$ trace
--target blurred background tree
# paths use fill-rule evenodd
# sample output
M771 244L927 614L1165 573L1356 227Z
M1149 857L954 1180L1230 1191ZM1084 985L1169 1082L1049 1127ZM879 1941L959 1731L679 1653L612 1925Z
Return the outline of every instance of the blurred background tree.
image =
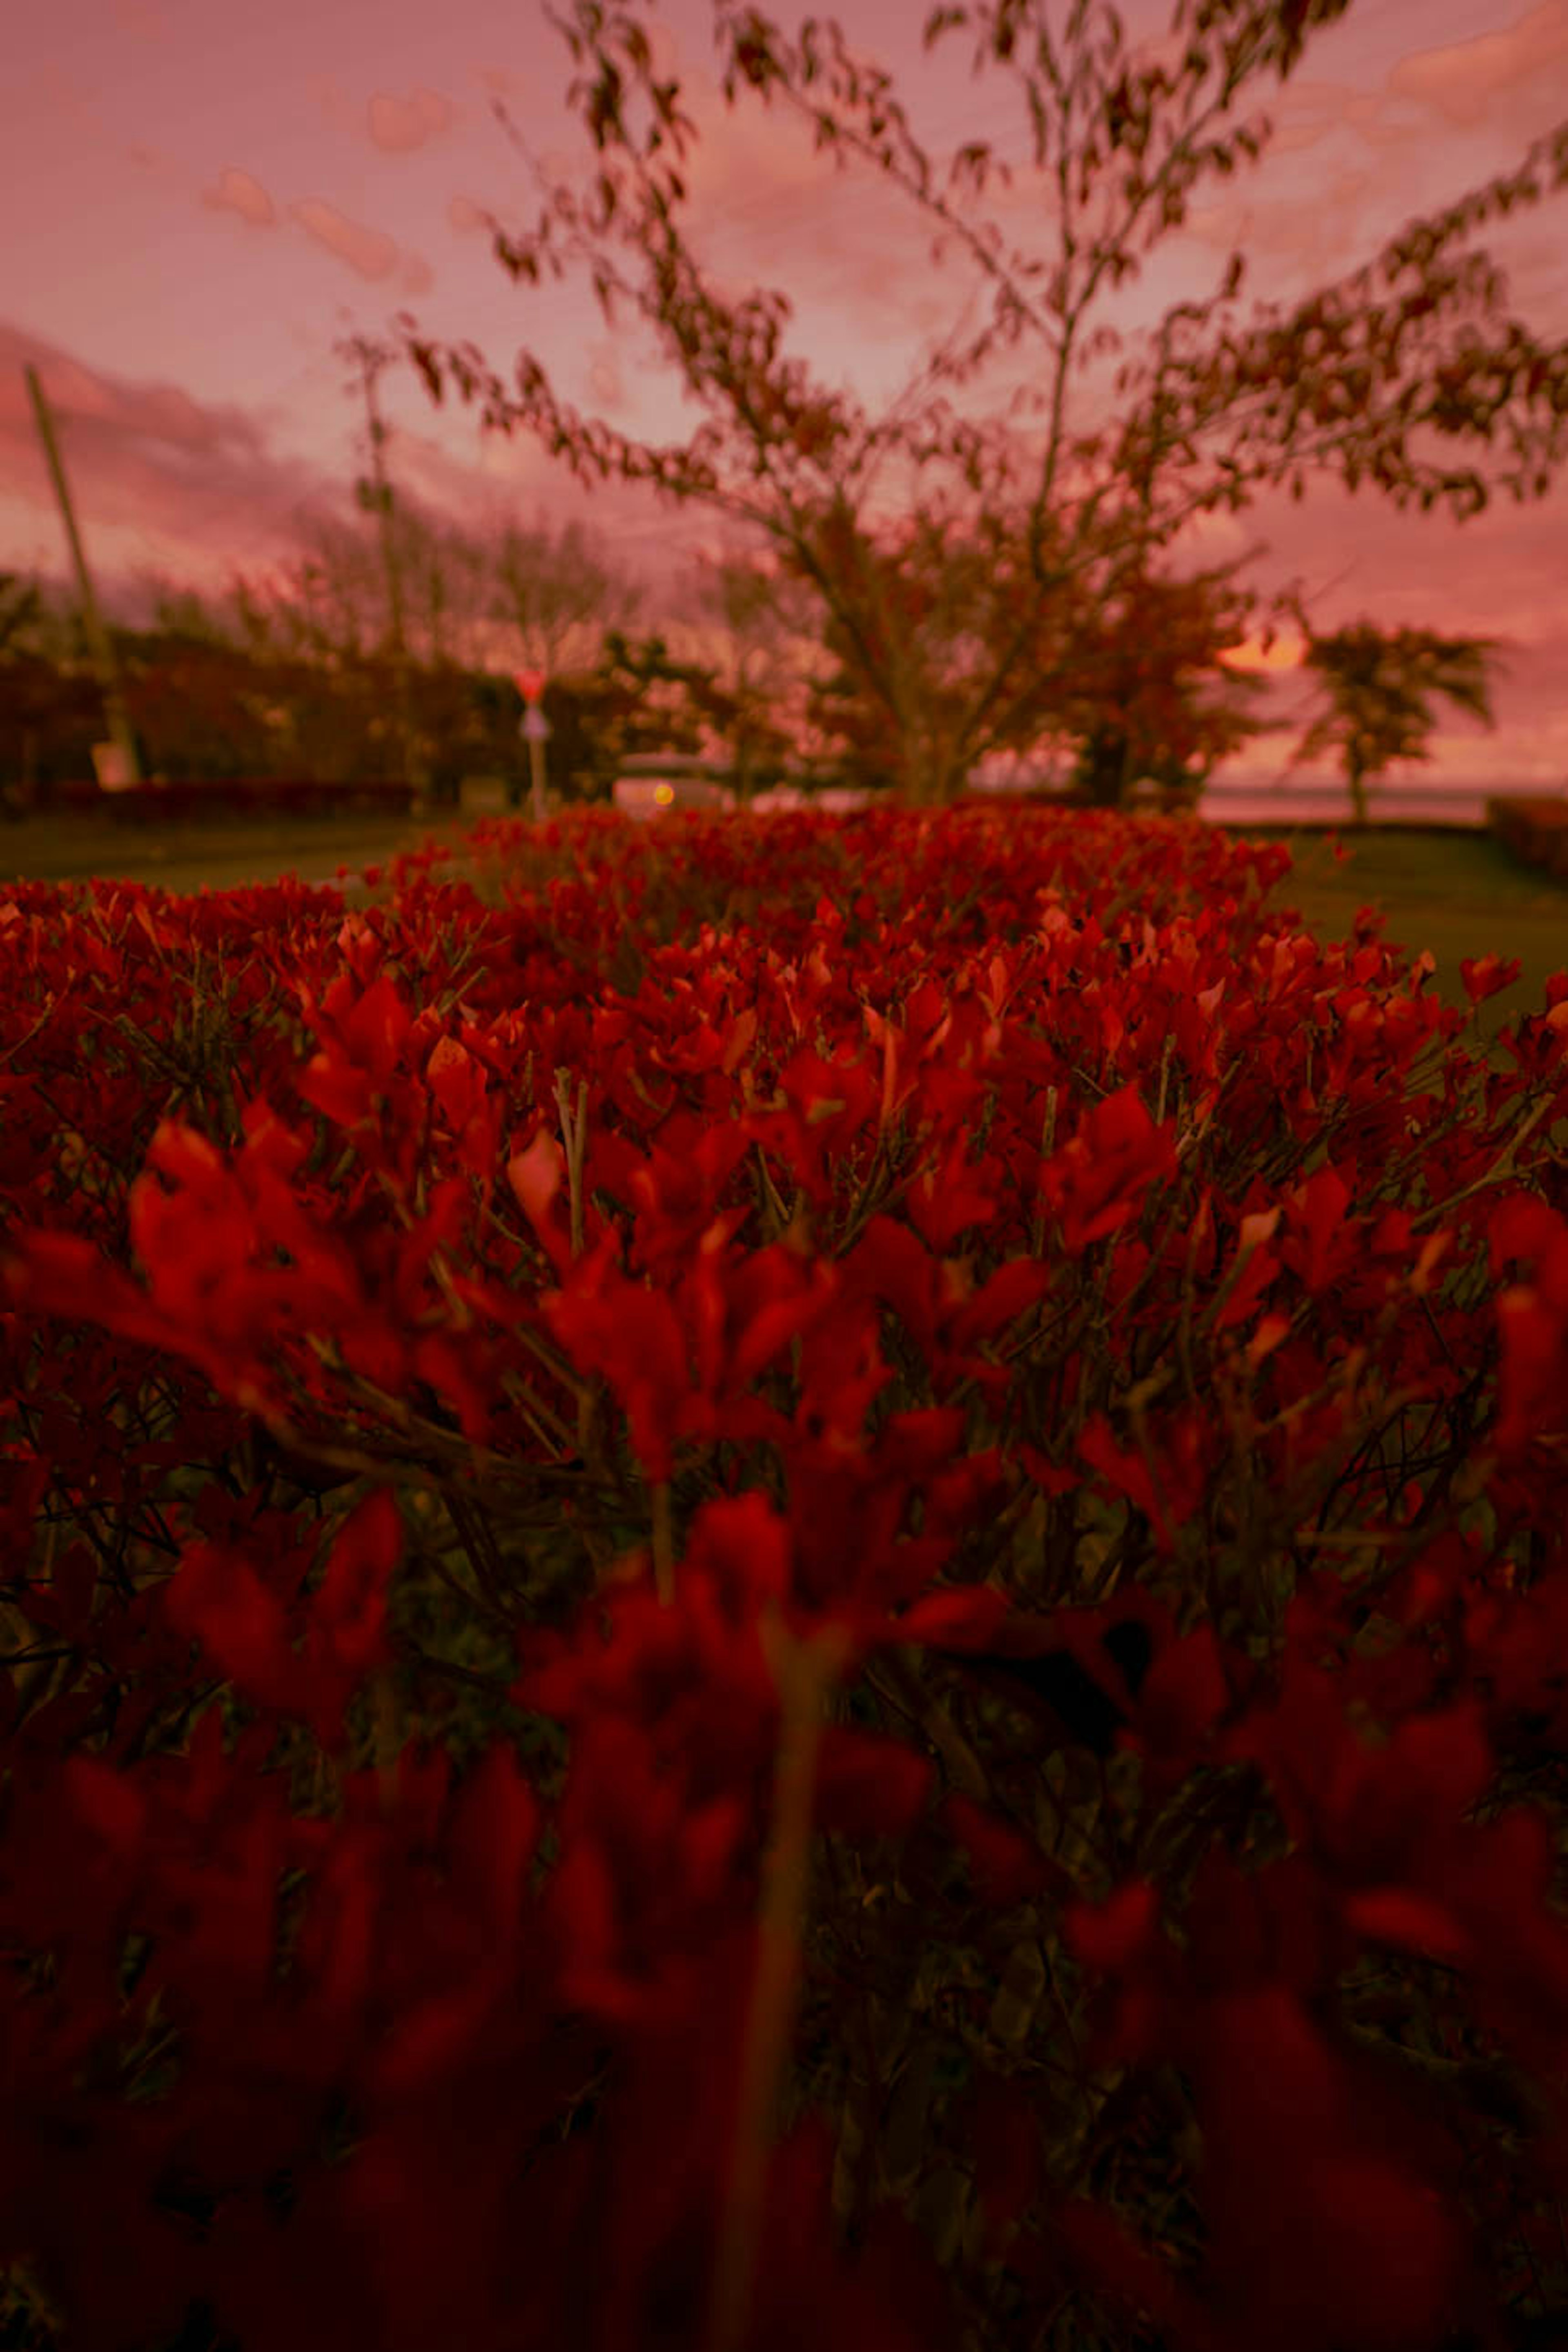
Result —
M1305 667L1315 677L1329 704L1298 742L1293 757L1302 761L1336 751L1350 792L1354 825L1364 827L1369 822L1368 783L1396 760L1431 761L1428 738L1436 723L1430 698L1436 693L1492 727L1487 662L1498 655L1501 639L1451 637L1411 626L1385 632L1366 619L1327 635L1313 635L1302 616L1306 638Z
M1183 688L1205 665L1190 657L1160 688L1190 744L1148 740L1157 696L1103 643L1095 651L1111 693L1129 692L1144 716L1082 711L1083 614L1112 609L1134 575L1146 607L1161 595L1158 559L1198 516L1243 510L1261 488L1327 475L1466 521L1502 486L1520 499L1544 495L1568 443L1568 345L1543 343L1500 309L1506 282L1482 252L1455 257L1458 240L1565 183L1552 132L1533 142L1519 166L1407 228L1346 278L1238 326L1233 313L1247 259L1233 250L1209 299L1174 304L1114 379L1120 415L1100 397L1093 432L1073 432L1067 396L1072 371L1124 339L1090 318L1185 216L1198 182L1258 161L1274 127L1265 116L1231 123L1249 84L1289 79L1313 35L1342 17L1351 0L1176 0L1179 63L1151 65L1131 57L1115 8L1079 0L1058 30L1036 0L977 12L974 73L993 65L1024 87L1057 242L1056 255L1020 255L954 200L1001 166L985 142L967 144L940 173L914 139L886 73L850 56L838 25L808 18L793 43L754 6L714 5L726 105L748 92L795 112L840 168L853 156L875 165L930 218L933 262L958 245L993 295L992 320L973 335L964 310L878 422L782 352L789 299L759 289L732 302L707 278L680 225L691 124L678 79L659 80L638 7L572 0L551 17L578 68L569 91L596 151L593 181L580 193L551 177L512 132L546 199L536 227L513 236L493 223L495 257L516 283L535 289L584 264L608 324L627 303L647 321L704 417L684 446L640 444L560 402L536 353L524 348L505 381L473 346L434 342L405 311L394 322L433 400L453 386L491 430L529 432L588 488L614 476L647 484L668 503L712 508L754 531L819 602L818 638L839 666L818 701L842 743L919 805L951 799L985 752L1076 731L1085 785L1098 794L1125 791L1140 765L1199 775L1235 726ZM1044 364L1011 402L1049 420L1030 453L1000 417L980 426L956 417L946 393L1028 332L1042 343ZM997 560L938 574L933 542L952 554L959 511L927 493L930 468L953 467L968 495L968 542ZM1418 433L1508 446L1513 464L1490 483L1472 467L1412 454ZM873 520L872 492L887 460L905 473L891 532ZM925 24L926 48L973 20L964 7L937 7ZM955 694L954 645L985 649ZM1170 577L1159 615L1173 617L1188 583ZM993 527L1005 515L1012 545L1004 560Z

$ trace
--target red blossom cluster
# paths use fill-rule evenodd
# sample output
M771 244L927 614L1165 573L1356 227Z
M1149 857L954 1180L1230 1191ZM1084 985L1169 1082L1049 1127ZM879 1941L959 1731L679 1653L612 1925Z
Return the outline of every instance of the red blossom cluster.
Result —
M971 810L630 829L595 817L493 832L490 896L411 861L364 912L293 885L188 901L122 886L10 888L0 904L0 1429L5 1786L0 1825L0 2243L72 2352L203 2344L731 2352L923 2352L1037 2341L1357 2352L1508 2345L1516 2315L1546 2309L1568 2162L1568 1934L1558 1882L1568 1690L1568 971L1489 1054L1364 910L1349 941L1321 944L1268 903L1288 856L1159 820ZM1463 973L1475 1007L1518 970L1487 957Z

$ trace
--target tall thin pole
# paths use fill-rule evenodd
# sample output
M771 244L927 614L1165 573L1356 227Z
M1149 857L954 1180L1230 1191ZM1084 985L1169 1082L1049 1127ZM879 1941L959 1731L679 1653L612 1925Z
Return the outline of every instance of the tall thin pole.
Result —
M534 824L542 824L546 815L544 757L543 743L538 733L530 735L529 746L531 763L531 813Z
M121 690L114 652L101 619L74 513L50 413L35 369L25 363L24 371L73 560L89 643L100 685L110 737L121 752L126 782L135 785L142 780L134 738Z
M386 428L380 416L375 400L375 378L393 355L386 348L361 336L353 336L335 347L358 363L367 415L373 481L357 485L361 504L372 507L377 516L389 603L399 724L406 779L414 787L416 802L426 799L428 782L414 722L400 572L392 527L393 492L386 478L383 456Z
M543 671L524 671L514 674L527 708L521 731L529 745L531 787L531 813L534 823L542 824L545 817L545 778L543 743L549 730L542 707L546 680Z

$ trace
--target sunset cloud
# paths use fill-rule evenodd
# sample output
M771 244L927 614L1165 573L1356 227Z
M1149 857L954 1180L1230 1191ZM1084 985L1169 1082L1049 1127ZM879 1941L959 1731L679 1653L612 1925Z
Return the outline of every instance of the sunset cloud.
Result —
M1568 6L1563 0L1544 0L1544 4L1520 16L1511 26L1466 41L1418 50L1400 62L1388 76L1389 91L1420 100L1455 128L1468 129L1486 120L1499 100L1527 89L1536 94L1546 79L1568 89Z
M457 118L458 110L449 100L421 87L405 100L378 91L368 102L368 124L372 142L385 152L413 152L448 129Z
M600 408L615 411L624 407L626 395L618 352L615 343L606 341L592 349L589 374L590 391Z
M291 205L291 215L315 241L367 279L383 280L389 277L397 264L399 247L394 239L381 232L353 221L321 200L309 199Z
M208 209L232 211L253 226L267 226L275 224L278 213L267 190L251 174L234 167L227 167L222 173L216 184L203 191L202 201Z
M377 337L405 305L442 341L472 336L504 383L520 346L532 351L562 400L641 442L685 446L699 418L667 343L630 301L606 324L584 262L517 289L492 255L494 224L522 234L540 212L531 163L585 199L599 164L569 83L584 69L537 5L497 14L489 0L384 0L375 17L285 6L235 25L187 0L100 0L89 45L66 41L47 10L23 11L0 91L0 128L21 210L48 231L17 245L0 350L0 559L61 566L66 551L18 362L34 358L50 395L89 554L105 591L148 559L198 578L300 553L299 518L318 506L355 528L352 415L331 347L346 321ZM1220 130L1267 115L1275 128L1258 165L1201 174L1184 227L1136 252L1142 273L1096 303L1092 321L1125 338L1068 378L1067 427L1079 435L1126 414L1112 379L1176 302L1206 303L1233 249L1248 259L1233 327L1374 259L1407 222L1516 167L1530 142L1568 113L1568 0L1376 0L1314 35L1299 76L1252 79ZM993 318L994 283L953 234L935 265L936 220L868 162L836 164L793 105L721 90L706 0L636 13L696 132L681 159L680 228L705 278L731 303L765 288L791 298L783 352L875 425L952 326L974 338ZM1352 506L1327 476L1309 472L1305 502L1270 491L1239 517L1212 516L1169 551L1175 572L1265 549L1240 577L1260 595L1300 576L1315 624L1328 631L1359 617L1510 638L1515 659L1497 675L1497 735L1438 706L1442 760L1484 774L1568 761L1568 605L1562 588L1568 466L1544 502L1518 506L1504 494L1458 539L1446 511L1404 514L1369 487ZM397 491L464 526L513 509L601 534L611 562L656 583L682 581L715 512L616 478L584 489L544 436L484 434L477 401L432 404L406 365L382 383ZM854 0L851 54L885 68L941 190L972 227L995 222L1006 254L1054 259L1058 243L1054 157L1037 170L1021 80L994 62L973 73L973 31L921 50L921 7ZM1508 274L1504 308L1541 341L1568 336L1568 189L1487 228L1479 240ZM953 415L1013 436L1014 494L1026 505L1047 441L1048 341L1028 328L968 383L944 387ZM872 478L867 520L881 531L916 498L968 511L957 468L889 457ZM1188 36L1166 31L1174 0L1117 0L1131 53L1178 62ZM946 178L954 150L983 138L1014 167L975 197ZM1303 698L1283 640L1261 667L1263 708ZM1495 476L1510 457L1497 446L1417 448ZM1256 614L1237 623L1236 667L1260 660ZM622 245L615 267L641 285L637 250ZM1115 189L1104 174L1086 229ZM1068 458L1063 499L1085 488ZM523 152L494 118L501 100Z
M1364 168L1325 170L1319 180L1306 217L1299 199L1281 196L1272 201L1248 200L1242 210L1217 205L1194 208L1184 232L1222 252L1240 248L1247 267L1240 301L1278 298L1268 270L1257 265L1268 259L1284 265L1292 278L1306 278L1316 283L1333 278L1372 257L1380 241L1369 226L1374 201L1390 181Z
M1305 641L1298 632L1287 630L1276 636L1273 645L1266 650L1259 632L1248 635L1237 645L1223 652L1219 657L1226 667L1244 674L1261 674L1286 671L1300 667L1304 656Z
M14 326L0 325L0 506L58 536L53 494L22 373L25 364L34 365L52 413L95 567L113 571L112 551L119 541L162 544L210 563L216 550L247 562L254 551L276 548L291 536L290 517L341 493L299 460L276 457L254 414L236 404L203 402L171 383L136 380L84 365L67 352Z
M133 38L151 43L164 42L170 37L171 26L166 13L144 0L112 0L112 15L117 25Z

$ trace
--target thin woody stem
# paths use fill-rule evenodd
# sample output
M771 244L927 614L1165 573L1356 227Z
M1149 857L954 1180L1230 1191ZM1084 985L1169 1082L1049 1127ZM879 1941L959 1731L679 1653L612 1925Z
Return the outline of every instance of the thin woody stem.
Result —
M780 1624L775 1612L760 1629L780 1689L781 1724L771 1843L765 1864L755 1971L742 2045L738 2104L710 2293L705 2352L742 2352L747 2332L774 2119L795 2016L806 1896L816 1780L825 1698L845 1663L846 1639L840 1629L798 1643Z
M588 1091L586 1079L579 1079L574 1113L570 1102L570 1071L560 1067L555 1074L554 1094L560 1118L567 1166L571 1249L574 1261L582 1257L584 1245L584 1178L586 1113ZM587 1461L594 1439L595 1394L593 1382L584 1379L579 1387L577 1397L577 1453Z
M581 1256L584 1246L584 1175L587 1097L587 1080L580 1080L574 1115L570 1105L569 1089L570 1072L563 1067L555 1073L555 1097L560 1117L566 1158L569 1194L571 1246L574 1258Z
M668 1607L674 1600L674 1574L670 1485L668 1479L655 1481L652 1490L652 1541L656 1588L660 1602Z
M384 1666L374 1675L373 1702L374 1727L374 1751L380 1799L384 1811L389 1813L395 1808L399 1783L398 1759L401 1746L391 1669Z

